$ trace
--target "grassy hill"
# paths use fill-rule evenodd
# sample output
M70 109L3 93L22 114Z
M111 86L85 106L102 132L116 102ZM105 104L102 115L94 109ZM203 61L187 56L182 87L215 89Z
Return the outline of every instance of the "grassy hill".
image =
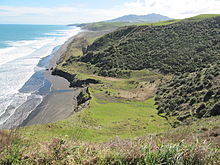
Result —
M209 18L218 17L220 16L220 14L201 14L199 15L185 19L186 20L194 20L192 21L196 20L200 20Z
M158 106L159 114L165 113L169 116L177 116L178 120L186 122L186 118L192 120L192 117L196 117L198 118L214 116L220 115L220 105L219 101L220 97L220 70L218 65L213 66L211 64L209 67L192 73L186 73L175 77L169 81L162 84L160 86L158 89L156 98L155 99Z
M87 49L86 53L79 60L83 62L89 63L99 68L98 75L117 77L117 73L126 70L158 69L161 72L167 74L175 74L188 72L192 72L207 66L209 64L213 64L220 59L219 48L220 36L219 32L220 24L220 17L213 17L201 21L181 22L176 23L164 26L131 26L122 28L112 33L106 35L98 39L91 45Z
M165 164L172 165L195 164L201 165L212 164L220 164L220 128L219 107L220 74L219 63L220 54L219 17L215 15L203 15L187 20L172 20L149 25L144 24L125 27L121 24L98 23L87 25L95 31L88 31L80 34L70 43L67 50L63 55L59 64L56 69L76 76L74 82L86 81L87 79L98 80L96 84L88 84L84 87L91 98L89 105L79 112L62 121L43 125L38 125L21 128L13 131L0 131L0 164L50 164L54 165L67 164L120 164L124 165L133 164ZM119 26L120 28L112 33L106 34ZM181 122L185 124L175 128Z
M170 80L163 83L157 90L157 102L159 113L165 113L170 116L174 116L181 121L193 116L199 118L214 115L210 111L217 102L217 100L212 98L208 101L203 100L210 92L214 95L218 91L214 81L206 77L213 77L218 75L217 66L219 66L220 54L219 49L220 35L219 31L220 27L220 19L219 15L201 15L181 20L174 20L156 23L151 25L141 25L122 27L115 31L97 39L84 50L84 54L79 56L71 56L60 65L60 69L70 70L74 67L78 68L77 64L84 65L88 67L80 70L90 70L90 74L94 74L107 77L132 78L135 72L140 73L147 69L156 71L166 75L177 75ZM208 69L204 71L203 69L211 66L215 71ZM202 75L200 79L195 77L197 74ZM196 99L196 103L190 103ZM175 82L181 82L179 85ZM197 109L201 109L199 113Z

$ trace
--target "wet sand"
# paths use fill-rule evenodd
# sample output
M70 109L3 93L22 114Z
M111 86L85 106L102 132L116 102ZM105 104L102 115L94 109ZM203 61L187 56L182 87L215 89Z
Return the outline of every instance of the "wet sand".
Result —
M45 71L45 75L46 79L50 81L52 85L49 94L45 97L44 98L42 102L29 116L21 125L21 126L25 126L37 124L42 124L54 122L60 120L62 120L68 117L74 113L76 108L77 108L77 102L76 98L80 92L80 89L74 89L69 87L69 82L65 79L61 77L57 76L53 76L51 73L51 68L55 68L58 61L67 48L69 44L74 38L75 37L72 37L62 45L52 58L49 63L48 71Z

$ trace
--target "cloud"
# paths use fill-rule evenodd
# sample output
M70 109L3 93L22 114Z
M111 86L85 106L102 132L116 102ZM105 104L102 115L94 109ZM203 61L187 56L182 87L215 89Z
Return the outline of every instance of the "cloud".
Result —
M177 18L183 18L192 16L196 14L206 14L211 13L215 14L215 13L219 14L220 12L220 0L183 0L179 1L175 0L136 0L135 2L127 3L124 5L126 9L126 10L135 11L136 14L157 13L166 15L170 17Z
M55 24L53 23L59 24L80 23L99 21L102 21L106 19L113 18L114 18L122 14L121 10L113 9L105 10L107 9L92 9L88 8L70 7L55 7L53 8L25 7L1 6L0 5L0 10L4 9L8 12L1 13L0 17L3 18L9 18L9 21L15 23L19 23L19 22L23 23L38 24Z
M1 20L6 22L0 22L1 23L19 23L42 24L62 24L79 23L101 21L106 20L129 14L136 14L143 15L153 13L163 14L172 18L184 18L192 16L199 14L206 13L220 13L220 0L182 0L177 2L177 0L135 0L132 2L127 2L118 6L111 7L108 9L97 9L86 7L81 4L58 7L48 8L50 7L30 7L0 6L0 16Z

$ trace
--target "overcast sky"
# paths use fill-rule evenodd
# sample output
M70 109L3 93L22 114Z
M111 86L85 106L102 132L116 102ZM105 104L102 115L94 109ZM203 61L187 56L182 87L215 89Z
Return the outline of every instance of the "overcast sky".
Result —
M153 13L161 14L173 18L184 18L194 16L194 15L210 13L215 14L220 14L220 0L0 0L0 23L28 24L62 24L79 23L101 21L110 19L125 15L132 14L144 15L148 14Z

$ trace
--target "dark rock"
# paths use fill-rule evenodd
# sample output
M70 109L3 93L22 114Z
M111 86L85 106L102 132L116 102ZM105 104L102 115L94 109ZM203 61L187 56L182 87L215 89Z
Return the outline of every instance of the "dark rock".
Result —
M220 135L220 133L218 132L212 132L211 131L210 136L216 137Z
M87 52L87 48L83 47L82 50L83 54L86 54Z
M89 87L85 88L81 91L77 97L77 105L80 105L91 99L91 96L88 88Z
M202 131L208 131L208 128L201 128Z
M72 74L65 72L61 70L56 69L52 71L52 75L56 75L64 78L68 80L70 83L75 79L76 75L77 74Z
M90 84L101 84L101 81L93 79L78 80L76 79L74 80L70 83L70 87L84 87Z
M101 81L93 79L78 80L76 77L76 74L71 74L67 72L65 72L61 70L56 69L52 71L52 75L56 75L62 77L66 79L70 82L70 87L84 87L90 84L101 84Z

